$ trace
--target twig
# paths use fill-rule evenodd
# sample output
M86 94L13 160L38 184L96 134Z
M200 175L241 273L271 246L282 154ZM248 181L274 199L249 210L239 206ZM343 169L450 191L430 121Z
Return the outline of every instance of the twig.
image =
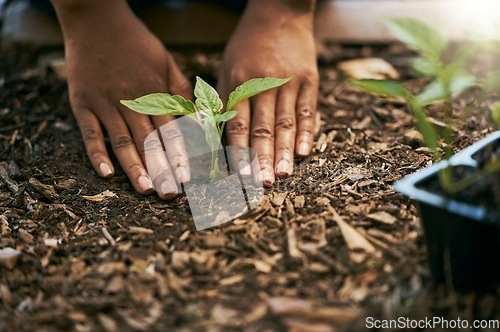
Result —
M106 227L103 227L102 230L102 232L105 238L107 239L111 246L113 246L117 243L115 241L108 231Z

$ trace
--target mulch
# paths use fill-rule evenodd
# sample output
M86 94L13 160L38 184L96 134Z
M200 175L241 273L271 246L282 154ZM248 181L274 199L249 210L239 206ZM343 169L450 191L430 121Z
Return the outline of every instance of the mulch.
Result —
M321 82L318 108L321 115L321 125L311 157L296 161L294 174L266 190L263 202L252 212L222 226L196 232L185 194L170 202L164 202L154 196L144 197L136 193L121 170L111 179L103 180L95 174L85 153L77 125L70 112L66 83L43 64L3 70L0 76L0 248L11 248L19 251L15 259L0 266L0 331L100 331L231 330L364 331L366 316L381 319L440 317L451 319L500 319L498 294L458 294L432 284L427 265L423 231L415 204L394 190L391 184L402 177L431 164L433 158L414 131L413 117L403 104L380 99L358 92L347 84L336 66L340 60L366 56L382 57L395 65L410 88L418 89L424 82L409 72L411 52L398 44L373 46L323 45L319 55ZM197 74L213 83L222 58L220 49L177 49L175 55L190 80ZM469 145L493 132L484 109L478 109L454 138L458 150ZM352 249L361 242L365 250ZM458 109L463 100L457 100Z

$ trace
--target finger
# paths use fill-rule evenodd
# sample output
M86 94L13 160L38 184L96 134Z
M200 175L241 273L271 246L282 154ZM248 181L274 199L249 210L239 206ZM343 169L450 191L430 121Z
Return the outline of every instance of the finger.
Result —
M280 88L276 109L275 122L275 135L276 139L275 146L275 172L278 177L285 177L291 175L293 171L293 163L296 133L296 119L295 108L297 100L298 90L298 86L290 83L285 86Z
M162 145L158 132L155 130L144 140L145 162L148 173L153 181L154 187L160 198L168 200L175 198L178 193L177 185L164 151Z
M257 176L257 180L267 187L271 186L275 182L274 169L274 131L275 119L276 97L276 91L272 90L263 93L253 98L251 103L252 107L251 143L252 148L254 148L257 154L260 166L260 170Z
M154 191L154 187L152 181L143 165L142 161L137 150L135 143L131 136L130 132L124 120L121 116L116 116L111 119L110 117L102 119L109 136L113 150L124 171L134 187L140 194L149 194Z
M86 108L74 107L74 114L79 126L83 139L86 151L95 170L101 177L108 178L114 174L114 169L107 152L100 124L98 119L92 111Z
M185 145L184 139L175 117L151 117L156 128L160 130L162 140L164 144L170 165L178 183L184 183L190 181L190 173L189 160ZM178 68L170 54L169 53L167 58L169 71L167 76L168 88L169 93L182 96L188 100L193 100L193 92L191 84Z
M149 134L155 131L154 127L149 116L131 111L124 106L120 104L121 111L134 140L137 151L142 161L146 160L145 159L144 143Z
M250 166L250 156L248 155L249 139L250 113L250 104L248 100L244 100L234 107L238 114L234 118L227 122L225 127L229 146L240 147L231 149L230 158L231 163L234 167L232 168L238 170L241 176L246 177L250 177L252 173Z
M175 119L170 118L171 121L163 124L158 127L161 134L161 138L164 144L169 163L172 169L172 173L175 175L178 184L188 182L190 179L190 169L188 156L185 147L184 139L181 131ZM168 117L161 120L155 120L159 124L166 120L169 121Z
M305 157L310 154L312 147L314 133L315 119L316 105L318 90L317 84L305 83L307 84L302 85L297 102L297 106L296 110L297 114L297 127L296 150L297 157Z

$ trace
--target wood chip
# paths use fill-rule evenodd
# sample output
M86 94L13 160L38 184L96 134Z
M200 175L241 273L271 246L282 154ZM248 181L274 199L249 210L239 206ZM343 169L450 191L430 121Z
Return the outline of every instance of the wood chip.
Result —
M293 228L289 228L287 232L288 247L288 251L291 257L298 259L302 259L303 255L298 248L298 245L295 231Z
M237 274L220 280L219 283L222 286L230 286L239 283L244 280L244 275L242 274Z
M253 263L257 271L265 273L270 273L272 269L272 265L264 261L260 260L254 260Z
M354 228L345 222L342 218L331 205L329 207L330 211L333 215L333 219L338 225L348 248L351 250L350 257L355 263L361 263L365 258L359 255L355 251L360 249L366 252L366 253L373 254L377 252L376 248L360 233Z
M225 246L226 242L226 237L222 234L216 234L210 233L203 237L203 242L206 248L220 248Z
M128 230L129 230L130 233L145 234L153 234L154 232L153 230L146 228L140 227L130 226Z
M19 235L22 241L27 244L32 244L34 240L34 237L29 233L25 230L23 229L19 229Z
M175 251L172 253L171 260L171 264L172 268L178 271L182 270L183 269L188 265L190 260L190 256L188 252L182 251Z
M101 201L111 198L116 197L118 197L115 193L109 190L106 190L101 193L93 196L88 196L82 195L81 197L87 200L92 201L98 202Z
M45 185L35 178L30 178L28 182L33 188L43 196L48 199L52 201L56 201L60 198L59 197L54 188L54 186L50 185Z
M356 59L343 61L339 62L338 65L339 70L343 72L347 76L357 79L373 79L380 80L389 78L392 79L399 79L399 74L395 68L389 63L383 59L379 58L362 58Z
M272 204L277 207L281 207L282 206L287 195L287 192L283 192L281 193L276 193L273 195Z
M304 207L305 203L305 197L303 195L299 195L295 197L294 202L294 207L300 209Z
M8 269L13 269L17 263L21 255L21 251L9 247L5 247L7 248L0 249L0 266L6 267Z
M289 297L274 297L269 299L269 306L272 313L276 315L289 315L294 317L298 317L312 319L327 320L336 322L340 324L350 324L360 317L360 311L354 308L347 306L337 307L329 306L325 306L312 302L313 301Z
M44 244L48 247L57 248L62 242L62 240L61 239L47 238L49 239L44 239Z
M387 212L383 211L379 211L379 212L372 213L367 215L367 218L372 219L372 220L386 224L392 225L393 224L397 221L397 218Z

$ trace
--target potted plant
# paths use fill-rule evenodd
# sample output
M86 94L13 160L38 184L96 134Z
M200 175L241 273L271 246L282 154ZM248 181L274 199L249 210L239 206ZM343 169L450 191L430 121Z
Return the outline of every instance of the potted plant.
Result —
M395 36L419 54L413 62L413 69L418 73L428 77L429 84L418 94L414 94L401 82L390 80L352 80L353 85L370 93L403 100L414 115L417 128L421 134L424 142L433 153L435 164L408 176L394 184L396 190L417 201L425 234L431 273L436 283L446 283L461 291L485 291L493 289L500 283L500 161L500 130L455 155L452 139L456 129L466 121L472 110L482 107L491 95L500 90L500 71L491 72L486 75L472 75L468 70L468 64L483 47L478 43L469 43L454 55L450 55L448 42L438 31L421 21L409 18L389 19L386 24ZM453 99L465 91L472 89L475 97L473 102L468 105L456 116L453 111ZM427 113L430 105L442 115L442 129L430 122ZM500 128L500 102L489 104L493 121Z

